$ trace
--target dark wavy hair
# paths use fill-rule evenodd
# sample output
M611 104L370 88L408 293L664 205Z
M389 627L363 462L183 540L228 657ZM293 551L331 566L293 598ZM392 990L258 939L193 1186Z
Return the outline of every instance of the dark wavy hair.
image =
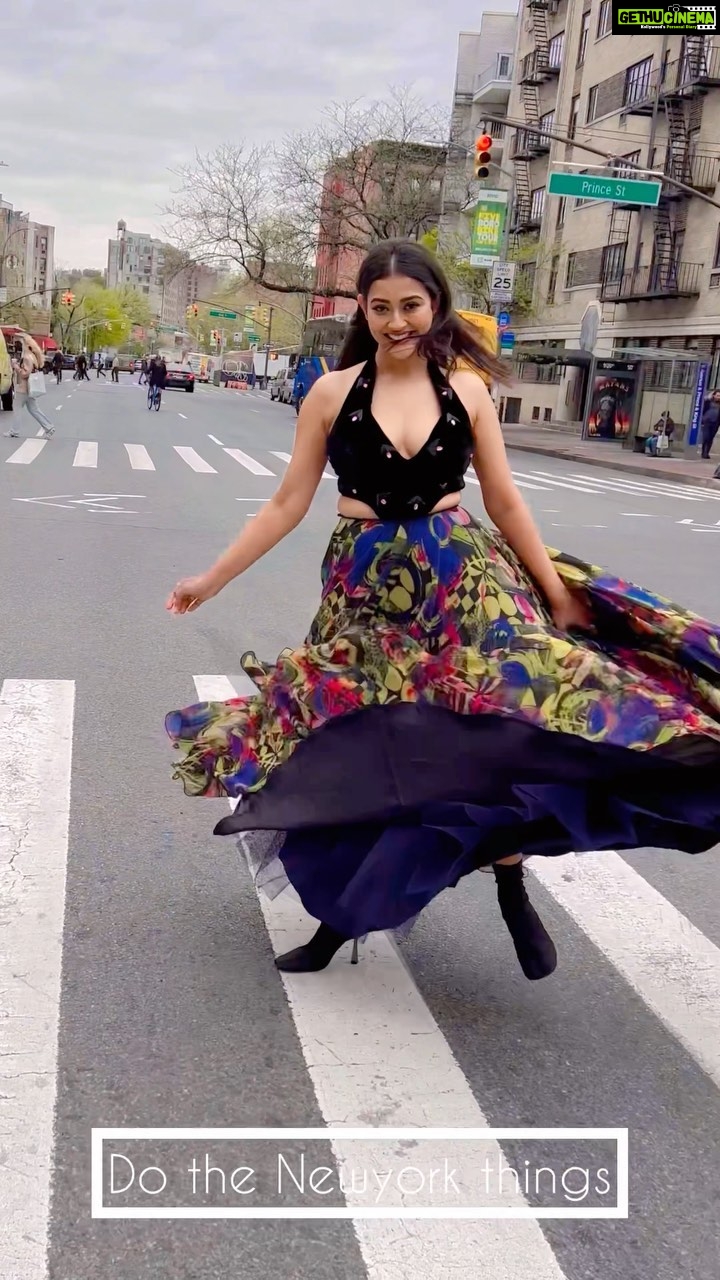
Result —
M422 286L430 296L434 307L434 318L430 330L419 339L417 349L420 355L436 364L447 373L451 373L461 360L478 372L501 382L509 382L508 371L504 363L483 343L478 332L453 310L451 292L447 279L434 254L416 241L392 240L377 244L369 251L360 268L357 279L357 293L366 299L373 284L392 276L407 276ZM351 322L335 368L345 369L373 358L377 349L362 308L358 307Z

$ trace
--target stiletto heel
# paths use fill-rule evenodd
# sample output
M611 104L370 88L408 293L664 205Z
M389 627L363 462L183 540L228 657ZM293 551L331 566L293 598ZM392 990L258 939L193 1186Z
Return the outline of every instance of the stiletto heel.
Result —
M356 937L353 941L353 945L351 957L351 964L357 964L359 959L358 952L358 940Z
M327 967L337 951L350 938L321 923L315 934L307 944L296 948L276 958L275 966L283 972L318 972Z
M514 864L494 864L500 909L511 936L523 972L530 981L539 980L550 975L557 967L557 953L553 942L528 897L524 883L524 871L522 861Z

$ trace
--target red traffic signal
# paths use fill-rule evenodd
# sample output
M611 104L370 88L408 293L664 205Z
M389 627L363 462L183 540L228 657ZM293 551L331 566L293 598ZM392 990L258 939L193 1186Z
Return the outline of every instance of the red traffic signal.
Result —
M69 306L73 304L75 300L74 294L70 291L65 291L61 296L61 300L63 304Z
M476 179L484 179L489 176L492 157L492 146L493 140L490 134L483 134L477 138L475 145L475 152L474 171Z
M193 304L193 314L196 319L198 315L198 308L197 304Z

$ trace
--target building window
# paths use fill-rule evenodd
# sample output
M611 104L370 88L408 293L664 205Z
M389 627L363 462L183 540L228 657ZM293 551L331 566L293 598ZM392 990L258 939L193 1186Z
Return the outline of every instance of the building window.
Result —
M625 263L626 245L621 243L604 246L603 251L601 273L603 283L616 283L622 279Z
M559 256L555 255L552 259L548 283L547 301L550 305L554 304L558 276Z
M577 259L577 253L569 253L567 259L565 283L565 288L569 289L573 287L575 282Z
M531 200L531 219L534 221L542 219L545 195L546 191L545 187L533 189Z
M559 69L561 65L564 42L564 31L553 37L550 41L549 46L549 60L548 65L554 69Z
M623 163L623 161L636 165L640 163L641 151L637 150L624 156L613 168L613 173L619 178L623 178L628 179L636 176L635 170L629 167L627 163ZM651 166L651 168L654 164L654 158Z
M511 59L510 55L504 54L499 56L498 65L498 79L509 78L510 72Z
M552 408L545 408L543 411L543 420L546 422L552 422Z
M610 33L612 23L611 0L601 0L598 17L597 36L598 40Z
M583 13L579 43L577 65L581 66L585 60L589 35L590 17L590 11Z
M533 421L539 421L540 415L540 407L535 405L532 409L531 417Z
M567 198L562 196L559 201L556 227L557 231L564 227L565 223Z
M586 112L586 123L590 123L596 118L597 110L598 85L594 85L589 89Z
M540 117L539 123L542 134L546 134L554 130L555 118L555 111L553 110Z
M574 139L579 121L579 111L580 95L576 95L571 99L570 113L568 127L568 138Z
M720 227L719 225L717 236L715 249L713 263L713 270L720 270Z
M653 58L649 57L627 68L625 82L625 87L623 99L623 106L632 105L649 96L653 62Z

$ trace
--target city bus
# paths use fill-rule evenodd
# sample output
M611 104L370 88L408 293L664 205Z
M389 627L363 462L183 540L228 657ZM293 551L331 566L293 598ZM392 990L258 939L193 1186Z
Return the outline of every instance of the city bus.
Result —
M347 315L333 315L310 320L306 325L295 365L295 378L293 386L293 402L297 412L313 384L320 376L334 369L347 332L351 317ZM496 317L479 312L463 310L457 313L465 322L478 330L481 341L494 356L498 352L499 332ZM488 386L493 380L487 375L481 375ZM461 361L458 367L464 367Z

